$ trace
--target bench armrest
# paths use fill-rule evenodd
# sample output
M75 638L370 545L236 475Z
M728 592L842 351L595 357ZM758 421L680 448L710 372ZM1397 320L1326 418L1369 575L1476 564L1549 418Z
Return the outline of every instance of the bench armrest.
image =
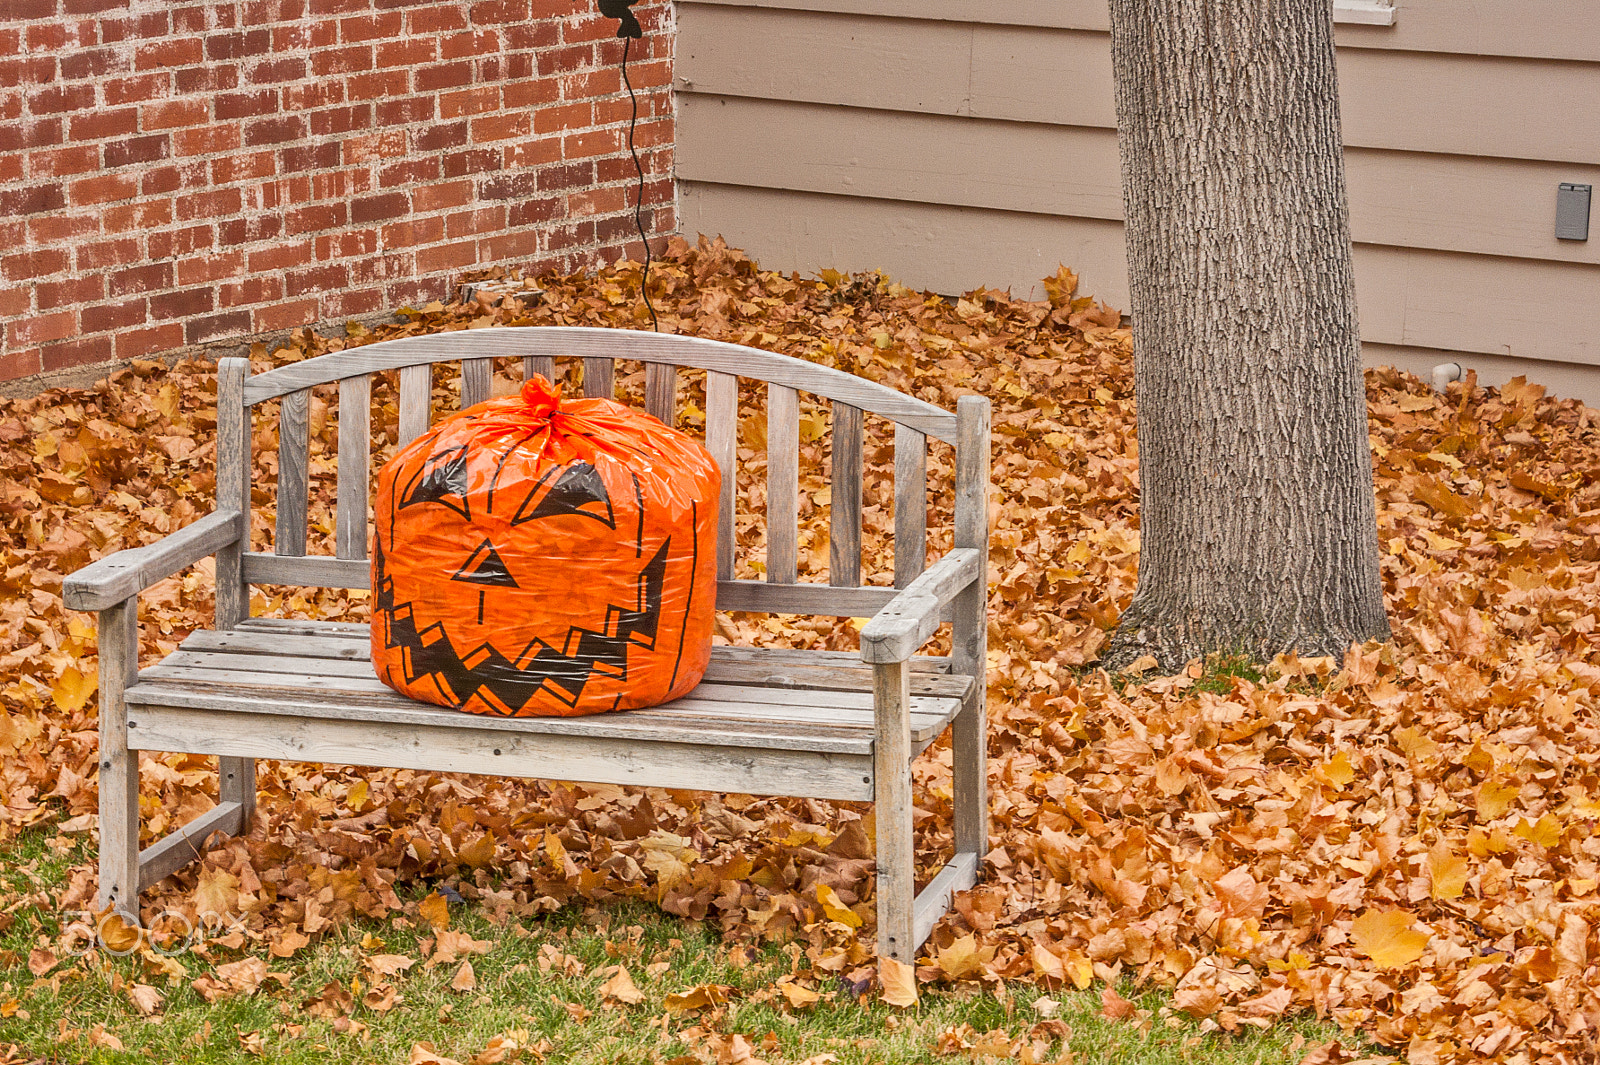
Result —
M212 513L149 545L122 550L88 565L65 578L61 597L68 608L83 611L98 611L115 605L241 538L244 527L243 514L233 511Z
M864 661L870 663L902 662L908 659L937 629L942 608L973 582L979 579L980 552L974 548L959 548L949 552L919 576L876 614L861 631L861 653Z

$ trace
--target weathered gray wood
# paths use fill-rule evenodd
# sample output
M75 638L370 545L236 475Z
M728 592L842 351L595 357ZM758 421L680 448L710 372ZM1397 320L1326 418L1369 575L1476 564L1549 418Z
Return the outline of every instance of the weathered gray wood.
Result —
M99 777L99 908L113 907L134 923L138 923L139 857L139 784L138 755L128 747L124 695L126 688L136 680L138 651L137 600L131 597L101 610L98 617Z
M918 948L925 942L935 926L949 909L954 895L970 888L976 884L981 863L980 855L972 852L958 852L915 898L913 917L913 945Z
M122 550L99 560L65 578L62 589L63 603L70 609L88 611L105 609L133 596L157 582L175 574L200 559L238 542L244 528L243 517L235 512L213 512L152 544Z
M277 584L316 587L349 588L370 588L370 563L363 559L345 559L319 555L311 556L289 557L253 552L245 556L243 570L246 580L253 584Z
M344 559L367 559L369 511L370 422L370 375L363 374L339 380L336 545L337 557Z
M239 535L216 548L215 582L215 622L218 629L227 629L249 614L248 587L242 575L242 554L249 549L250 412L242 399L251 367L247 358L223 358L217 363L216 510L221 513L233 512L241 523Z
M941 608L979 578L980 554L975 548L958 548L951 551L913 581L863 627L860 635L862 659L871 663L906 660L935 633L941 618Z
M798 395L795 389L775 384L768 384L766 455L767 463L766 538L766 579L769 583L792 584L797 580L799 415Z
M988 500L990 489L990 403L981 396L963 396L957 401L958 425L953 525L955 549L977 552L975 579L957 595L952 605L953 669L978 678L967 705L954 724L952 736L954 839L957 852L988 853L989 823L987 780L986 676L988 624Z
M832 404L830 500L829 504L830 536L829 584L836 586L854 587L861 584L862 493L863 465L863 415L858 408L836 401Z
M646 363L646 380L645 410L669 427L675 425L675 405L677 382L676 368L667 363Z
M236 836L244 831L243 808L236 802L220 802L207 812L165 836L139 853L139 890L144 890L180 868L201 857L209 837L218 832Z
M561 779L586 782L862 800L872 796L873 763L870 755L699 744L686 734L681 742L639 743L617 738L400 722L390 724L332 718L297 718L274 712L223 712L147 703L138 709L133 742L145 749L454 772ZM909 764L902 762L899 771L909 779Z
M399 446L403 447L427 431L431 422L432 363L403 367L400 371L399 416Z
M910 768L911 746L909 731L909 671L904 662L889 662L874 666L874 699L876 707L876 741L874 751L874 797L877 844L876 881L878 921L878 954L912 965L917 945L913 933L915 884L912 785Z
M530 379L536 375L542 376L551 383L556 383L556 366L554 358L548 355L530 355L524 357L524 379Z
M738 378L730 374L706 372L706 445L721 472L717 529L717 576L719 581L732 581L735 576L736 549L735 526L737 499L738 385Z
M895 460L894 551L895 585L904 588L921 573L926 563L926 514L927 510L926 439L924 434L898 423L895 428Z
M232 631L196 630L179 645L184 650L215 651L367 662L370 654L369 626L361 623L328 622L305 619L254 618ZM712 662L773 668L786 665L860 668L861 660L858 652L721 645L712 648ZM948 656L915 656L908 661L917 673L948 674L951 668ZM870 681L860 689L870 691Z
M309 408L311 391L306 389L282 396L279 416L278 481L275 512L274 551L277 555L302 556L307 552L307 511L309 492Z
M583 393L586 398L601 398L609 400L615 400L614 371L614 359L608 356L603 357L584 357L582 361L583 369Z
M461 408L465 409L485 401L490 398L492 387L493 363L492 359L482 358L463 359L461 374Z
M954 443L955 415L934 405L848 373L768 351L701 338L641 331L578 327L519 327L479 329L397 338L284 366L252 378L246 389L246 402L253 404L304 388L349 376L424 363L478 357L521 357L531 354L584 356L586 382L591 378L591 362L609 364L614 357L716 371L764 380L835 400L908 425L928 435Z

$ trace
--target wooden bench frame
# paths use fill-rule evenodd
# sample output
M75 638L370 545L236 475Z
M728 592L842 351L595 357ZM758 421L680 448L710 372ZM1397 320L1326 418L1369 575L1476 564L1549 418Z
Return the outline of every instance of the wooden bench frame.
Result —
M646 363L646 410L672 425L678 367L706 369L707 445L726 474L723 480L717 563L719 609L871 617L861 633L861 659L871 667L870 753L854 756L860 794L808 783L799 762L786 771L774 760L771 787L738 790L832 798L870 798L876 803L878 950L909 963L957 892L975 883L987 845L985 682L989 403L979 396L962 397L954 413L846 373L749 347L677 335L574 327L471 330L395 339L292 364L252 377L248 359L222 359L217 366L217 510L156 543L106 556L65 580L63 598L69 608L98 612L100 757L100 903L138 921L139 891L196 859L212 833L248 833L255 805L255 757L291 757L268 746L243 750L200 735L160 735L161 749L220 755L220 802L212 810L140 851L138 749L152 749L130 718L127 693L138 684L138 593L207 556L216 556L216 637L273 623L248 621L251 583L368 587L370 384L374 371L400 371L400 442L419 436L429 425L433 363L461 360L462 407L489 398L494 359L522 358L524 374L554 375L556 356L583 358L585 393L612 397L615 358ZM952 720L954 857L919 894L914 884L911 761L928 740L912 746L912 678L933 667L971 678ZM766 581L734 579L735 463L740 375L768 383L768 480ZM797 582L799 389L832 401L831 547L828 585ZM863 412L891 418L895 424L895 589L860 585ZM339 390L336 556L307 556L308 419L310 388L336 382ZM273 554L249 551L251 406L276 398L280 405L279 493ZM955 445L954 549L926 569L926 437ZM912 657L945 618L953 624L953 652L947 665ZM414 739L406 752L385 752L354 763L440 769ZM718 791L717 752L705 747L706 770L656 783ZM514 775L569 779L549 754L518 759ZM467 760L472 771L505 775L511 759ZM489 742L500 744L520 719L495 719ZM652 784L636 771L609 775L595 782ZM466 714L451 735L480 732ZM677 746L696 748L688 732Z

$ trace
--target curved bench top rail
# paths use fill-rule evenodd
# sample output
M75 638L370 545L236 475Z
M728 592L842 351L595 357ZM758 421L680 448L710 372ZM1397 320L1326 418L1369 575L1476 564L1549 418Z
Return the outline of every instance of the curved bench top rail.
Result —
M819 395L873 413L954 445L956 437L956 414L877 383L838 370L756 348L695 337L634 330L553 326L545 327L500 327L413 336L382 341L284 366L246 379L244 402L251 405L317 385L375 372L443 361L531 356L559 356L621 358L708 370L771 382Z

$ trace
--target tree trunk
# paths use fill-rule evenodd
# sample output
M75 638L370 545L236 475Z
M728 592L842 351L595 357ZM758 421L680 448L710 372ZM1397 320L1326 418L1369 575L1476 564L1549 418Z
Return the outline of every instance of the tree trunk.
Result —
M1132 299L1140 460L1141 549L1137 590L1103 661L1117 669L1148 653L1171 671L1194 657L1233 652L1265 661L1281 651L1341 655L1349 643L1390 635L1382 597L1364 383L1361 370L1329 0L1111 0L1112 44Z

